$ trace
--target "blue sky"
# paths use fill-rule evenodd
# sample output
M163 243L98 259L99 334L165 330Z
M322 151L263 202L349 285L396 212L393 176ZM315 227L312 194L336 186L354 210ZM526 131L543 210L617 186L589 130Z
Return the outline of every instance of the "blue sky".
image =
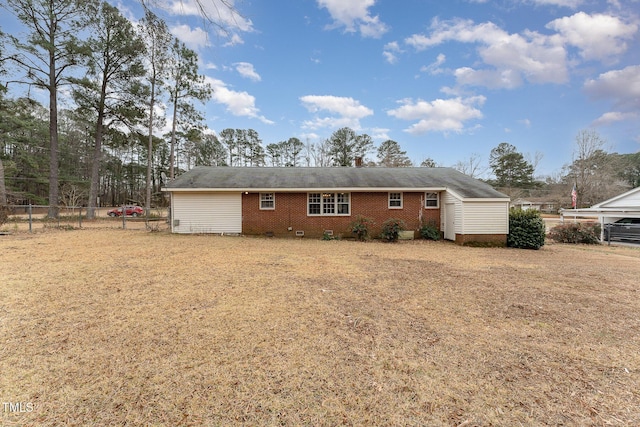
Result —
M334 130L345 126L372 136L377 145L387 139L396 140L416 164L430 156L441 166L450 166L477 153L486 165L490 150L502 142L514 144L520 152L533 156L543 154L536 175L551 175L570 162L576 134L583 129L595 129L608 143L608 150L627 154L640 150L640 0L449 0L279 0L274 2L238 0L234 3L241 16L230 16L216 5L217 0L202 0L212 15L224 23L229 32L222 35L196 15L195 0L157 0L157 11L167 22L173 34L199 53L202 72L214 88L213 98L205 106L207 126L218 132L225 128L255 128L265 145L298 136L303 142L317 142L329 137ZM129 0L109 0L133 20L142 16L139 4Z

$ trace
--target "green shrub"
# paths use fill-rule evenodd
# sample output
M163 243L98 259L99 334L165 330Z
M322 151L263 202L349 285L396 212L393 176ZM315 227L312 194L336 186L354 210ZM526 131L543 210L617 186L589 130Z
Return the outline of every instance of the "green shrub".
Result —
M369 237L369 231L370 227L374 225L374 221L370 218L365 217L361 215L357 215L354 220L350 225L350 229L352 233L354 233L359 241L366 241Z
M423 225L420 229L420 234L423 239L432 240L439 240L441 236L440 232L434 220L430 220L426 225Z
M585 244L598 244L601 231L601 227L599 223L582 223L576 222L574 223L567 223L558 225L550 229L549 238L556 242L562 243Z
M339 240L337 236L330 235L330 234L325 231L323 234L322 240L325 241Z
M406 226L403 220L399 219L391 218L384 222L382 227L381 238L389 242L396 242L398 239L400 231L406 230Z
M535 210L531 210L511 209L509 216L509 234L507 238L507 246L516 248L529 249L539 249L544 245L545 239L545 224L539 212Z

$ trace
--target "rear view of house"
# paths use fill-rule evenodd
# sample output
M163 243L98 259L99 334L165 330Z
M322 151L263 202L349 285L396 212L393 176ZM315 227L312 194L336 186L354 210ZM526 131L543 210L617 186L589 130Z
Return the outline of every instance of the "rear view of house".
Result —
M507 243L509 198L485 183L467 176L451 168L351 168L347 167L315 168L196 167L171 182L163 189L171 194L171 230L175 233L212 233L260 235L321 237L326 233L350 237L349 224L359 215L371 218L376 222L371 234L378 235L382 223L390 218L401 218L410 230L419 230L421 224L434 223L445 238L461 244L476 242Z

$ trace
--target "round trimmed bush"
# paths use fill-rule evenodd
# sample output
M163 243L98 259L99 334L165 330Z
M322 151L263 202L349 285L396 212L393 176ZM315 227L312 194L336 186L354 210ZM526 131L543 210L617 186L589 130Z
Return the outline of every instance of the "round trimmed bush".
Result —
M537 210L533 210L511 209L509 216L509 233L507 239L507 246L516 248L529 249L538 249L545 245L545 226L544 221Z

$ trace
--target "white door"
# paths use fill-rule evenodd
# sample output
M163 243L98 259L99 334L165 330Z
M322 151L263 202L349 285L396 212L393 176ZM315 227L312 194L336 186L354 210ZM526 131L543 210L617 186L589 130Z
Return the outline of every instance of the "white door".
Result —
M455 240L455 203L446 203L445 206L445 223L444 238L448 240Z

